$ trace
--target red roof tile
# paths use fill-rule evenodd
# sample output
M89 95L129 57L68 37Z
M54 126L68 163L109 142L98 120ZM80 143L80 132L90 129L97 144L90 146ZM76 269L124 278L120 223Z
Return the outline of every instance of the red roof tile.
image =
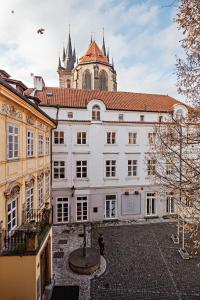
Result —
M90 45L89 48L84 56L83 56L78 60L82 63L83 62L94 62L94 61L98 62L102 62L108 64L109 64L108 59L103 53L98 46L94 40Z
M116 92L93 90L88 90L72 89L53 87L45 87L43 91L39 91L34 95L41 100L40 105L52 105L54 106L59 105L64 107L75 108L86 108L87 104L90 100L97 99L103 101L107 109L113 110L144 111L164 112L168 112L172 110L173 105L178 104L183 104L172 97L165 95L124 92ZM26 94L30 94L34 89L27 89ZM50 92L53 95L48 96Z

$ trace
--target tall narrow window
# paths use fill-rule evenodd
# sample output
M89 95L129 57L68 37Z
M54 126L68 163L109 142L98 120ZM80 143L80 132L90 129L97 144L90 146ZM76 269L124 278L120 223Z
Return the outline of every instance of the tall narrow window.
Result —
M32 157L34 154L34 133L31 131L27 131L27 157Z
M54 161L53 164L53 174L54 179L58 179L65 178L65 161Z
M116 132L107 132L107 144L115 144L116 142Z
M44 199L43 198L43 178L42 176L38 178L38 205L40 208L43 204Z
M11 197L8 202L7 209L7 223L8 231L15 229L17 226L17 207L19 199L19 195L14 195L16 196Z
M19 128L17 126L13 125L9 125L8 128L8 158L11 159L15 159L19 158Z
M38 155L41 156L43 155L43 136L44 135L40 134L38 136Z
M147 215L154 215L156 212L156 200L155 193L148 192L146 195L146 211Z
M99 74L99 89L103 91L107 91L108 89L108 77L107 73L103 70L101 70Z
M129 132L128 135L128 140L129 144L136 144L137 140L137 133L133 132Z
M45 193L46 199L48 199L50 194L50 177L51 176L47 175L45 177Z
M66 197L59 197L58 199L57 197L56 206L56 211L57 223L61 223L68 222L69 220L69 211L68 198Z
M173 173L173 165L174 164L170 163L170 161L166 161L166 175L172 175Z
M111 219L116 218L116 195L106 195L105 206L105 218L107 219Z
M106 160L106 177L116 177L116 160Z
M83 82L83 89L91 89L91 74L89 70L86 70L83 74L83 80L82 78Z
M156 135L155 132L152 132L148 133L148 138L149 144L154 144L155 142Z
M31 219L33 211L32 213L33 206L34 196L34 188L33 183L28 187L26 189L26 201L25 206L26 204L26 209L25 216L27 221Z
M155 175L156 169L156 161L154 160L148 160L147 163L147 174L150 175Z
M128 160L128 175L129 177L136 176L137 176L137 160Z
M87 178L87 161L76 161L76 177L79 178Z
M87 196L79 196L81 197L77 197L76 205L77 221L81 222L82 221L87 221L88 219L88 205Z
M46 136L46 140L45 151L46 155L49 155L50 151L50 137L48 136Z
M175 213L175 203L173 195L173 193L168 193L166 197L166 211L168 214L172 214Z
M77 132L77 144L86 144L86 132Z
M99 105L94 105L92 109L92 120L98 120L96 121L100 120L100 109Z

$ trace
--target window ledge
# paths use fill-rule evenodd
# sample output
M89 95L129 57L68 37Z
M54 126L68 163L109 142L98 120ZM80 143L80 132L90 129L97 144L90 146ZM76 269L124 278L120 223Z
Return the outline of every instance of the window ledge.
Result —
M58 144L54 143L51 145L56 146L65 146L66 148L67 144L59 144L61 143Z
M74 144L74 146L89 146L88 142L87 144Z
M89 181L89 178L74 178L74 181Z
M53 178L53 181L57 182L60 181L67 181L67 178Z
M19 161L20 160L19 156L18 158L10 158L6 159L9 161L7 162Z
M156 215L148 215L143 218L145 219L156 219L160 218Z
M119 144L115 143L112 143L108 144L104 144L104 146L119 146Z
M138 144L126 144L126 146L130 147L131 146L135 147L140 145Z
M135 179L139 180L141 178L138 176L128 176L124 179L128 180L132 180Z
M99 121L95 120L91 120L91 123L94 124L102 124L102 121L100 119Z
M115 177L104 177L104 181L107 180L119 180L119 178Z

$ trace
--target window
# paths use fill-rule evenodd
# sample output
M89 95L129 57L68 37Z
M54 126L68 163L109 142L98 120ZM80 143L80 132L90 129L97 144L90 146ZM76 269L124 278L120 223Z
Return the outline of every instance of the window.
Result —
M76 211L77 215L76 218L77 216L77 221L87 221L88 219L88 204L87 197L85 196L79 196L81 197L77 197L77 201L76 206L77 210Z
M9 125L8 128L8 158L11 159L15 159L19 158L19 128L17 126L13 125Z
M38 180L38 205L40 208L43 204L43 177L39 177Z
M71 83L70 79L67 79L67 88L70 88L71 87Z
M87 161L76 161L76 177L79 178L87 178Z
M137 160L128 160L128 176L137 176Z
M131 132L129 132L128 135L128 140L129 144L136 144L137 140L137 133Z
M58 199L57 197L56 206L56 213L57 223L59 223L68 222L69 220L69 209L68 198L66 197L59 197Z
M32 157L34 154L34 133L31 131L27 131L27 157Z
M54 179L58 179L65 178L65 161L54 161L53 164L53 169Z
M46 136L46 146L45 144L46 148L45 146L46 150L46 155L49 155L50 151L49 152L50 148L50 137L48 136Z
M46 199L48 199L50 194L50 176L48 175L46 175L45 180L45 193Z
M166 175L172 175L173 173L173 164L168 161L166 161Z
M62 131L54 131L54 144L64 144L64 132Z
M147 204L146 209L147 215L154 215L156 212L155 203L156 205L155 200L156 202L155 193L148 192L146 195L146 206Z
M162 121L163 123L163 116L159 116L158 120L160 124Z
M41 156L43 155L43 136L44 135L40 134L38 136L38 155Z
M94 120L99 121L100 119L100 107L98 105L94 105L92 109L92 120Z
M140 121L143 122L144 120L144 115L140 115Z
M27 187L26 192L26 212L25 217L26 215L26 220L29 220L30 217L31 219L33 206L34 196L34 189L33 184L29 187Z
M68 114L68 118L73 118L73 112L68 112L67 116Z
M116 142L116 133L114 132L107 132L107 144L115 144Z
M115 177L116 175L116 160L106 160L106 177Z
M116 218L116 195L106 195L105 206L105 218L107 219L111 219Z
M86 144L86 132L77 132L77 144Z
M172 214L175 213L175 203L173 195L173 193L168 193L166 197L166 211L168 214Z
M86 70L83 74L83 86L82 84L83 88L84 89L91 89L91 74L89 70Z
M156 168L155 170L156 162L155 160L148 160L147 165L147 171L148 175L155 175L155 172Z
M118 119L119 121L123 121L124 119L124 115L123 114L119 114Z
M155 140L156 134L153 132L149 133L148 134L148 138L149 144L154 144L155 142Z
M7 221L8 231L15 229L17 226L17 208L19 197L20 196L16 195L14 196L8 201L7 210Z
M108 89L108 78L107 73L103 70L101 70L99 74L99 89L102 90L107 91Z

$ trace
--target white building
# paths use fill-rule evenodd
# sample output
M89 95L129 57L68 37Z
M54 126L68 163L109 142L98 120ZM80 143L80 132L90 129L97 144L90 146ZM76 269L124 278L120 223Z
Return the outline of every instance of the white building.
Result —
M35 78L35 87L27 91L41 100L41 108L54 119L58 121L58 126L54 133L52 149L52 167L53 181L52 192L54 207L54 223L93 221L100 221L108 219L136 219L158 217L175 212L175 207L170 198L160 198L157 192L158 188L151 184L151 174L154 170L154 161L146 161L146 154L150 151L150 147L154 140L154 125L158 122L164 122L166 117L178 109L187 110L183 104L169 96L148 94L116 92L116 71L110 72L111 66L101 60L107 58L100 49L96 53L96 43L92 42L86 54L77 65L69 74L76 74L76 86L84 89L71 88L67 87L67 77L59 75L61 85L66 88L46 87L43 81L40 77ZM106 74L103 82L99 76L99 90L95 88L93 82L95 75L92 71L96 66ZM90 73L90 78L85 79L85 73ZM65 69L60 66L61 70L65 73ZM73 80L70 79L70 87ZM91 51L91 55L87 54Z

